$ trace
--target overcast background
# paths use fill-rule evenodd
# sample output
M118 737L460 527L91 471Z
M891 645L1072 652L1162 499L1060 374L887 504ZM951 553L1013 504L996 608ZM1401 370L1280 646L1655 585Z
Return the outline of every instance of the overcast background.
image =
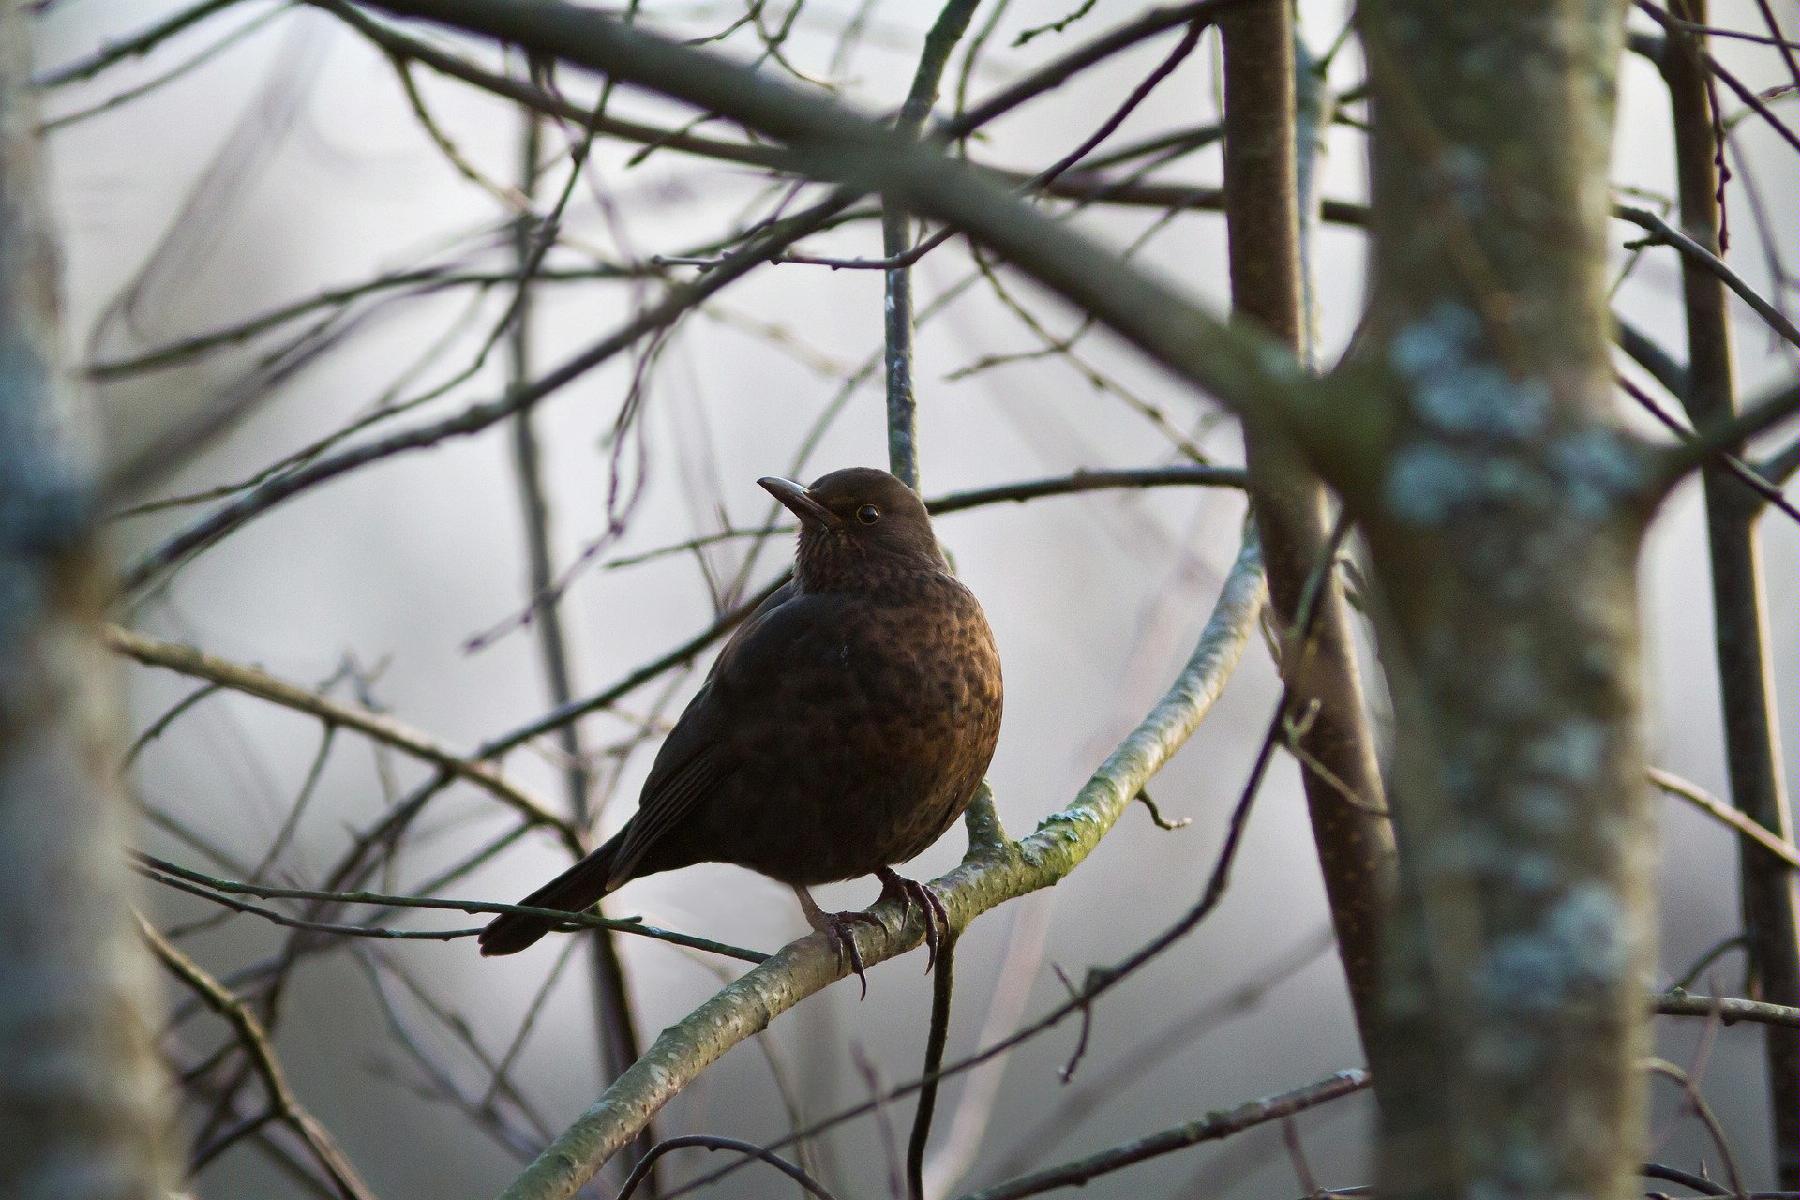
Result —
M52 136L54 189L67 249L68 342L74 363L117 357L427 256L499 220L496 200L453 171L421 133L385 60L326 14L283 10L189 78ZM278 509L191 564L128 618L144 630L318 686L349 659L378 673L372 696L407 722L467 748L544 710L533 634L516 628L477 652L464 644L518 612L526 592L521 519L503 429L361 471ZM1259 804L1229 897L1213 919L1099 1007L1078 1088L1150 1041L1161 1045L1085 1124L1030 1133L1058 1104L1073 1027L1039 1038L1012 1056L971 1183L1103 1146L1361 1063L1338 965L1318 940L1328 921L1293 763L1281 759ZM1015 837L1061 806L1166 685L1192 645L1237 543L1243 501L1233 492L1182 489L1047 500L946 516L937 528L996 628L1009 699L991 782ZM677 331L646 396L644 497L613 557L642 551L766 513L756 476L787 471L798 438L881 337L880 274L786 265L759 270ZM1066 884L982 918L960 944L952 1055L977 1045L1002 955L1040 932L1048 943L1026 1013L1061 997L1051 961L1074 977L1139 945L1196 898L1276 693L1266 654L1254 644L1222 702L1151 789L1166 813L1195 823L1165 834L1137 807ZM922 475L926 494L1073 470L1173 462L1171 442L1152 422L1054 357L947 379L984 355L1036 347L1019 321L979 284L917 334ZM298 1093L387 1200L490 1195L517 1171L515 1162L450 1109L424 1100L353 955L340 950L300 970L277 1041ZM271 843L318 746L317 725L255 700L224 695L204 702L146 751L133 779L138 793L250 861ZM1725 794L1698 490L1690 484L1661 514L1645 562L1649 741L1653 762ZM353 418L463 316L469 297L449 294L387 309L157 491L164 495L236 480ZM916 953L872 970L868 1000L839 985L777 1021L764 1038L817 1114L867 1093L857 1056L890 1082L917 1073L930 993ZM723 229L760 192L747 170L663 151L628 169L632 147L603 142L570 210L569 237L608 254L674 252ZM693 556L583 573L563 601L580 693L609 682L710 623L714 610ZM585 376L536 410L565 563L604 526L609 429L631 376L623 359ZM787 889L732 867L700 867L630 884L612 911L767 950L805 931ZM1735 848L1721 827L1670 801L1663 805L1662 984L1736 927ZM561 946L555 937L519 958L481 961L469 941L388 945L497 1054ZM1172 35L1121 56L992 128L974 152L986 161L1036 170L1069 149L1167 53ZM1094 1195L1289 1197L1304 1192L1273 1125L1224 1146L1169 1156L1096 1184ZM599 1093L586 976L576 970L555 993L512 1076L558 1129ZM121 457L216 402L253 362L238 351L99 389L111 455ZM312 881L383 804L374 754L354 737L339 738L281 873ZM663 1113L661 1130L765 1138L786 1129L765 1056L744 1045ZM1759 1033L1742 1026L1718 1032L1703 1080L1753 1186L1770 1186ZM1665 95L1651 67L1626 56L1614 175L1619 184L1673 194ZM500 181L515 178L517 115L481 92L417 72L430 107L470 160ZM852 98L876 108L898 101L936 5L882 3L850 68ZM1229 461L1239 452L1235 426L1099 334L1081 343L1084 359ZM623 939L645 1039L718 988L717 967L666 945ZM539 288L537 361L551 366L630 314L630 285L580 282ZM970 88L976 97L1137 9L1108 3L1066 32L1011 49L1017 31L1065 15L1070 0L1011 4ZM84 54L174 8L162 3L61 0L38 19L40 71ZM1160 230L1141 256L1221 309L1226 290L1222 218L1189 212ZM1764 521L1781 726L1795 761L1795 526ZM1211 37L1116 134L1115 143L1210 119L1217 109L1216 41ZM45 98L46 116L74 110L149 78L275 6L247 0L153 56ZM1311 1170L1326 1187L1365 1183L1366 1096L1298 1120ZM1361 235L1328 227L1318 236L1320 321L1329 358L1355 325L1363 289ZM1674 254L1653 248L1620 292L1619 307L1671 349L1684 347ZM1795 171L1792 153L1750 121L1739 137L1787 265L1795 260ZM502 829L506 818L464 790L445 803L410 858L414 880ZM879 377L860 389L802 473L886 460ZM453 891L509 901L561 867L559 848L531 837ZM1279 967L1298 964L1261 1003L1189 1041L1167 1040L1163 1027ZM833 1139L841 1195L884 1194L881 1137L867 1120ZM219 974L270 953L278 931L242 916L190 943ZM295 1194L251 1149L240 1147L202 1177L208 1198ZM810 0L788 47L801 69L825 70L851 0ZM1767 295L1774 291L1743 182L1729 190L1734 266ZM1737 361L1747 396L1794 370L1739 308ZM1719 1166L1657 1083L1658 1157L1683 1167ZM193 686L171 674L124 669L134 733ZM1361 135L1336 129L1324 167L1327 196L1363 197ZM1106 209L1077 217L1082 228L1120 247L1159 218L1154 210ZM915 270L920 306L968 272L968 254L953 242ZM114 524L115 552L127 562L182 524L170 514ZM1760 88L1785 77L1768 48L1722 42L1715 52ZM445 379L465 364L503 302L496 294L424 379ZM683 32L715 32L731 22L731 5L646 5ZM504 381L499 354L430 412L494 396ZM867 223L808 243L815 252L876 256L878 235ZM601 825L611 830L631 812L648 754L630 760ZM1305 2L1302 30L1321 49L1342 27L1341 5ZM517 752L507 768L546 795L560 795L552 762ZM1689 1062L1699 1023L1662 1020L1661 1054ZM623 93L613 111L679 125L686 112ZM751 1170L728 1185L733 1196L791 1195L777 1175ZM912 868L925 878L955 863L964 843L956 829ZM1164 177L1217 183L1216 148L1169 168ZM163 893L149 898L163 922L204 915L198 902ZM1025 284L1015 286L1057 332L1074 319ZM1720 2L1715 23L1759 28L1752 3ZM873 883L826 888L827 905L863 906ZM446 1038L434 1049L476 1087L483 1076ZM628 731L602 716L583 727L591 747ZM1721 991L1741 990L1741 965L1728 957L1715 974ZM959 1091L950 1088L934 1146L950 1140ZM184 862L192 852L148 832L143 845ZM1339 84L1360 78L1353 50L1335 64ZM758 564L757 585L787 557L782 544ZM698 674L684 676L664 712L677 712ZM663 694L654 685L628 701L641 712ZM708 556L729 575L740 545ZM402 787L421 772L394 761Z

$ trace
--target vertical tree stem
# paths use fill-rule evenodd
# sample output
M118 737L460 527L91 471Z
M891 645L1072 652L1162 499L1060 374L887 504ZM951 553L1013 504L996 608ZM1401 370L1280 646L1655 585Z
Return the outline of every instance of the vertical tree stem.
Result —
M917 492L920 486L916 439L916 402L912 381L912 348L913 314L909 266L901 265L884 272L884 317L886 388L890 471ZM939 84L953 48L966 31L979 0L947 0L927 37L915 74L898 118L897 128L910 135L918 132L936 100ZM888 202L882 212L883 255L890 259L910 250L910 221L902 208Z
M127 804L116 774L116 677L96 634L107 588L94 542L95 493L88 419L63 371L59 353L58 254L41 176L29 58L32 36L24 0L0 0L0 1194L15 1200L162 1200L170 1189L162 1079L154 1057L148 1003L157 988L130 914L123 846Z
M913 319L909 265L887 269L884 279L884 351L890 471L916 492L920 489L916 426L916 402L912 387ZM906 135L915 135L930 113L953 49L966 31L980 0L947 0L928 34L896 127ZM937 962L924 1071L931 1076L941 1063L947 1041L953 994L955 932L948 932ZM910 1200L923 1200L923 1162L936 1106L937 1088L935 1080L920 1092L906 1153L906 1181ZM894 258L910 249L910 222L903 208L887 201L882 210L883 256ZM980 830L999 827L989 790L984 785L971 803L967 819L971 853L983 848L977 837Z
M1762 569L1756 527L1763 504L1721 470L1708 467L1703 482L1715 615L1715 642L1728 769L1734 805L1784 841L1792 843L1793 828L1785 799L1770 676ZM1673 115L1681 223L1685 232L1714 254L1720 253L1719 153L1705 67L1705 34L1671 29L1663 62ZM1800 1003L1800 965L1794 873L1748 842L1740 842L1740 890L1754 997L1790 1007ZM1721 279L1683 255L1682 269L1689 355L1689 387L1682 397L1695 427L1717 426L1735 414L1735 391L1728 295ZM1771 1024L1764 1031L1778 1182L1782 1190L1800 1189L1800 1151L1795 1141L1800 1124L1800 1034ZM1703 26L1708 19L1705 0L1676 4L1675 14Z
M534 409L522 409L511 422L513 458L520 495L528 559L528 585L534 627L544 669L548 699L554 709L570 704L574 691L566 640L554 585L555 574L551 541L552 517L534 425ZM589 933L594 1025L603 1075L608 1084L635 1062L640 1052L625 969L613 932L598 928ZM535 269L537 228L528 212L514 222L514 262L521 273L513 321L507 337L509 386L520 387L529 382L532 372L533 282L527 273ZM570 721L556 731L558 748L564 759L562 774L571 821L585 849L592 835L591 778L576 722ZM519 191L529 199L536 195L537 165L541 147L541 116L526 110L520 136ZM652 1200L660 1193L660 1173L654 1168L644 1182L645 1194ZM656 1142L654 1130L647 1125L638 1142L640 1155Z
M916 491L921 487L916 442L916 404L911 371L913 318L909 268L904 266L886 270L884 282L884 313L886 392L890 471ZM884 257L894 258L910 248L910 221L904 211L889 203L883 209L881 224Z
M1394 866L1392 837L1343 594L1334 571L1325 578L1310 638L1303 645L1284 640L1282 674L1300 709L1311 713L1291 742L1297 753L1340 951L1364 1045L1372 1047L1382 913ZM1291 7L1284 3L1239 6L1221 15L1225 72L1224 185L1234 309L1299 352L1310 342L1302 299L1295 70L1296 50ZM1273 611L1284 630L1291 627L1303 591L1329 535L1326 490L1280 444L1246 432L1251 501L1265 555Z

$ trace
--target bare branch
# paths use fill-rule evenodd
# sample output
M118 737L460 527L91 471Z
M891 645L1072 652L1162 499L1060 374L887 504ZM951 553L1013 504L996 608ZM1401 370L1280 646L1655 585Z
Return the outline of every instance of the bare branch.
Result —
M262 1082L275 1117L290 1126L306 1145L314 1159L347 1200L373 1200L373 1194L325 1127L302 1105L292 1091L262 1023L243 1000L233 994L139 915L138 927L145 944L166 969L230 1024Z
M1320 457L1335 458L1350 452L1373 429L1349 427L1341 410L1327 412L1297 365L1266 338L1220 320L1165 286L1119 263L1116 255L1033 211L991 178L844 108L711 54L620 25L598 13L556 3L390 0L379 7L484 34L692 103L705 111L727 112L753 129L786 142L816 172L860 190L878 191L910 210L931 214L996 250L1021 270L1109 326L1174 372L1205 389L1247 420L1266 423ZM1232 0L1188 10L1191 17L1226 7Z
M1220 693L1247 642L1264 599L1260 560L1253 543L1246 543L1188 663L1167 694L1100 767L1068 808L1044 820L1036 832L1002 854L974 857L932 884L959 928L987 909L1062 879L1090 853L1143 786L1189 736ZM663 1032L645 1055L508 1187L505 1200L544 1200L568 1197L632 1136L642 1123L729 1048L765 1027L776 1016L848 972L834 951L817 935L790 945ZM898 932L858 927L857 941L863 961L871 966L921 943L923 921L910 915Z
M577 839L570 823L487 764L458 755L435 740L383 714L328 698L254 668L211 656L193 647L160 641L115 625L102 630L107 647L148 666L165 668L190 677L202 679L358 733L436 767L483 790L537 824L550 827L573 849Z
M571 929L600 929L634 934L756 964L765 962L771 956L711 940L648 925L636 919L609 918L591 914L481 901L356 891L334 891L287 887L220 879L141 853L135 856L147 875L162 883L188 882L203 890L183 889L220 903L233 894L275 899L299 899L347 904L491 914L510 913L556 919L559 926ZM385 936L366 927L294 921L260 909L248 909L260 916L299 928L311 928L354 936ZM450 940L470 936L480 931L472 930L408 931L414 937L436 940Z
M1258 1100L1147 1136L1085 1158L1017 1178L968 1195L964 1200L1012 1200L1066 1187L1081 1187L1101 1176L1145 1160L1205 1142L1223 1139L1270 1121L1276 1121L1367 1088L1372 1080L1366 1070L1354 1069L1339 1072L1305 1088Z
M1800 855L1792 845L1739 810L1712 796L1698 786L1669 772L1654 767L1649 769L1649 778L1657 787L1688 802L1704 813L1735 831L1744 838L1757 844L1791 868L1800 868Z

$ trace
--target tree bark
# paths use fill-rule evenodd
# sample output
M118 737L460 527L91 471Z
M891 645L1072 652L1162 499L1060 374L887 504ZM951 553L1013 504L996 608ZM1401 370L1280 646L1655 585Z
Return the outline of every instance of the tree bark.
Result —
M1649 454L1618 428L1611 395L1605 267L1608 162L1624 5L1527 0L1380 0L1359 9L1373 92L1372 333L1397 401L1391 447L1346 484L1369 539L1380 600L1379 633L1399 720L1393 815L1401 855L1383 984L1379 1190L1384 1197L1626 1197L1642 1146L1643 981L1650 964L1653 846L1638 730L1640 677L1636 563L1645 519Z
M40 176L29 66L30 31L23 0L5 0L0 5L0 1194L16 1200L160 1199L166 1195L160 1075L153 1057L144 999L155 994L154 978L130 921L121 834L126 804L117 780L111 667L96 635L105 588L93 541L93 487L83 415L61 369L58 350L57 254Z
M1335 569L1324 578L1306 636L1294 628L1295 617L1330 535L1326 491L1279 439L1246 433L1251 502L1263 546L1272 608L1282 633L1281 670L1294 705L1298 728L1293 736L1341 956L1364 1046L1371 1045L1378 976L1381 919L1393 872L1393 841L1356 658L1348 611ZM1224 184L1234 310L1300 354L1307 341L1302 295L1293 11L1284 3L1239 6L1222 17L1225 76Z

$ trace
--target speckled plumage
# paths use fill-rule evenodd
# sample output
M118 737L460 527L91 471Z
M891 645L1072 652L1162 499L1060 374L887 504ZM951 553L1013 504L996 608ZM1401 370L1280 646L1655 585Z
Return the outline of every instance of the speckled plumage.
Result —
M635 815L612 840L520 903L576 911L632 879L701 862L737 863L802 890L810 921L820 922L803 888L883 871L924 851L961 816L980 783L997 743L1002 707L1001 668L991 632L976 598L949 573L918 497L887 472L859 468L827 474L807 489L776 479L762 483L802 518L794 580L758 608L735 633L657 755ZM550 926L533 918L503 914L480 937L483 954L509 954L535 942Z

